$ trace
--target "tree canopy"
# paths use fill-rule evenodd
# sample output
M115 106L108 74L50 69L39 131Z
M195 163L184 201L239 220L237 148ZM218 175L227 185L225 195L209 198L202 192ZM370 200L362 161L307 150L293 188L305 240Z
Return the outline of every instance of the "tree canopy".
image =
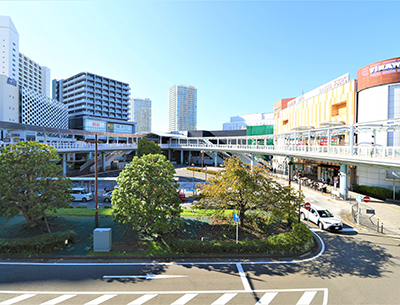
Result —
M181 223L180 220L180 204L181 200L177 192L179 185L174 179L175 169L173 165L162 155L149 154L141 157L134 157L131 163L126 166L117 179L118 186L114 190L112 196L113 217L122 225L126 224L131 225L133 230L138 230L152 237L160 237L164 234L179 227Z
M144 137L145 138L140 139L138 143L138 147L137 152L138 157L141 157L145 155L152 154L162 154L162 152L160 146Z
M0 153L0 212L3 217L10 218L20 213L20 211L26 220L27 227L31 228L37 226L39 217L44 215L46 209L55 210L61 208L67 207L74 199L68 191L72 186L71 180L62 175L62 166L58 164L61 158L55 148L38 142L27 142L23 141L18 143L1 148Z
M290 187L283 186L273 179L270 175L267 169L259 167L251 168L236 157L233 157L224 162L224 170L209 178L207 184L202 186L202 199L199 206L210 209L214 209L214 216L221 217L226 210L235 210L239 212L240 226L244 226L245 213L250 210L256 210L268 212L278 221L286 220L291 223L298 218L298 211L300 206L303 202L303 196Z

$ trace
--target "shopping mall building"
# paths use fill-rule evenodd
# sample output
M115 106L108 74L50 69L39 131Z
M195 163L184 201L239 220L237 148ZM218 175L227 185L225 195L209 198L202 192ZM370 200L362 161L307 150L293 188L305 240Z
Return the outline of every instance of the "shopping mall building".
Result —
M348 73L341 76L299 97L292 99L282 99L274 104L275 133L278 134L322 128L324 127L383 120L400 117L400 57L372 63L362 68L357 72L357 79L350 80ZM350 184L370 185L391 188L395 179L400 179L400 173L368 167L355 166L349 166ZM334 163L305 160L295 158L291 161L295 164L295 170L301 174L311 176L319 180L328 180L333 181L333 177L337 176L340 170L340 164ZM382 134L360 134L355 137L355 145L363 145L392 146L399 145L400 133L391 132ZM294 140L299 144L311 141L313 145L327 145L327 137L322 136L308 139L285 139L286 143ZM338 133L331 137L331 145L347 145L350 137L345 133ZM277 168L285 168L286 159L275 157L273 166Z

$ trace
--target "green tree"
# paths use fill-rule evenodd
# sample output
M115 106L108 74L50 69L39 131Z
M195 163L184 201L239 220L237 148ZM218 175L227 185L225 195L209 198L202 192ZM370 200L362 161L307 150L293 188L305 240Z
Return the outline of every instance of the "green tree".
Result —
M25 217L27 227L30 228L37 226L39 217L44 216L45 210L49 209L53 211L57 209L66 207L74 200L68 191L72 186L71 180L62 175L62 167L58 164L61 159L55 148L38 142L25 142L25 141L1 148L0 153L0 212L3 217L10 218L20 213Z
M140 157L134 157L131 163L126 166L117 179L118 186L114 189L112 196L113 217L122 225L127 224L131 226L133 230L138 230L152 237L160 238L164 234L179 227L181 223L180 218L180 214L181 210L180 205L181 200L178 195L177 191L179 187L178 183L174 179L175 170L173 165L162 155L158 154L156 155L151 154Z
M160 146L144 137L145 138L140 139L138 143L138 147L137 152L138 157L141 157L145 155L152 154L162 154L162 152Z
M298 209L297 203L301 204L302 198L298 193L291 188L282 186L269 175L267 169L259 167L255 167L252 169L238 158L233 157L224 162L224 170L209 178L208 180L209 184L202 186L202 199L199 205L201 207L214 210L214 217L223 217L225 210L235 210L239 212L240 226L244 226L245 212L251 210L255 210L270 212L277 221L286 220L291 223L296 217Z

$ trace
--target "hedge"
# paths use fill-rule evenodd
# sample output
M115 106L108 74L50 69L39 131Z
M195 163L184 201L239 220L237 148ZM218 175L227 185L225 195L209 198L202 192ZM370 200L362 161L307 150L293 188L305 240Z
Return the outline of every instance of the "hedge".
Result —
M171 250L177 254L209 254L244 253L248 254L257 253L267 253L271 254L278 253L282 254L289 253L297 253L311 248L313 244L312 232L308 229L304 223L297 223L292 226L292 231L271 236L264 240L256 240L250 239L239 241L237 245L235 241L217 241L213 240L209 241L193 240L181 240L177 238L165 237L164 242Z
M206 171L205 169L193 167L188 167L186 168L188 171L192 171L205 173ZM216 175L216 174L221 171L218 171L207 169L207 173L212 175Z
M393 190L388 189L383 187L369 186L355 184L353 188L354 191L361 194L384 200L388 198L393 198ZM396 199L400 199L400 194L396 192Z
M38 255L43 254L47 254L51 253L55 250L60 248L65 247L67 239L68 244L75 242L77 238L77 236L75 232L71 230L67 230L67 231L48 234L44 234L39 236L23 239L0 239L0 253L3 254Z

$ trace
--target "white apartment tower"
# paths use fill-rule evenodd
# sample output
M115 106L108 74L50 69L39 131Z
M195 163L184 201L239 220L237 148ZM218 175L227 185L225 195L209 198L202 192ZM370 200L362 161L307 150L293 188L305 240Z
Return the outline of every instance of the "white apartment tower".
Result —
M23 54L19 52L19 35L17 30L10 17L6 16L0 16L0 54L1 58L0 65L0 74L6 75L8 77L17 81L19 86L35 91L44 96L50 97L50 69L44 66L42 66Z
M17 81L19 77L19 67L18 69L19 61L19 34L10 17L6 16L0 16L0 48L1 52L0 54L1 58L0 65L0 73Z
M182 131L197 130L197 90L194 86L177 85L173 85L169 90L169 131Z
M20 86L35 91L44 96L50 98L50 69L45 66L41 66L37 63L25 55L19 52L19 76L18 81Z
M136 129L137 133L144 132L150 132L151 130L151 100L147 98L134 98L133 100L134 116L133 120L137 123L137 125Z

